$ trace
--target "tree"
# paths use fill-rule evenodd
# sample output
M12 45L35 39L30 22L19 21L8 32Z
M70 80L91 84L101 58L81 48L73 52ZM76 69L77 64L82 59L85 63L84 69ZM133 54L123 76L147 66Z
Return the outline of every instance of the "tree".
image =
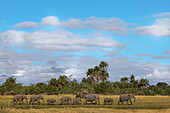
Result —
M99 65L99 66L101 70L101 78L102 82L103 82L109 78L109 73L107 73L107 69L109 65L107 65L109 64L103 61L101 61Z
M103 61L101 61L99 65L99 66L102 70L107 71L108 65L109 67L108 63L107 63Z
M109 78L109 73L105 71L102 70L101 79L103 84L104 82L105 81Z
M97 84L99 84L99 82L101 75L101 71L99 67L97 66L95 66L94 69L95 76L97 81Z
M58 81L59 85L58 83L59 87L65 86L69 84L69 80L67 76L65 75L63 75L59 77Z
M51 79L48 84L50 85L57 86L58 86L58 80L57 82L56 78L51 78Z
M139 87L142 89L146 89L147 88L149 84L149 80L145 79L142 78L139 83Z
M92 86L93 85L97 84L96 83L95 79L94 70L93 68L89 68L86 73L86 76L90 78Z
M130 75L129 79L130 77L130 83L133 83L135 81L135 77L132 73L132 75Z
M168 84L164 82L158 82L157 85L158 87L165 88L169 85Z
M122 77L121 80L122 83L128 83L128 77Z

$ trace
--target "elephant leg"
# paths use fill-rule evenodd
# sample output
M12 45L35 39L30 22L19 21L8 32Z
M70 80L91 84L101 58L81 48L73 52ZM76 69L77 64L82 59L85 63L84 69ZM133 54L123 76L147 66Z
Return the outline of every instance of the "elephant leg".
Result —
M121 101L118 101L118 106L120 102Z
M96 106L97 104L97 100L95 100Z
M40 105L40 100L38 100L38 104Z
M87 106L87 99L85 103Z
M132 101L130 100L131 105L132 105Z
M126 105L128 105L128 99L126 102Z

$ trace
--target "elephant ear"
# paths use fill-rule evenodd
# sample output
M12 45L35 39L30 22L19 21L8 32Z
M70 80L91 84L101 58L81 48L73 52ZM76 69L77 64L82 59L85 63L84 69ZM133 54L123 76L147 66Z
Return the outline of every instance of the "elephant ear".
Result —
M129 94L128 95L131 99L131 94Z

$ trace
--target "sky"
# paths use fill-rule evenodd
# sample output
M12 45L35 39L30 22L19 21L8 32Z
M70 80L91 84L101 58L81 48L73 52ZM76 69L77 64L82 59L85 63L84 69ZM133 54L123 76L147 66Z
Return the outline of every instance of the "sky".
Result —
M34 84L40 82L47 82L52 78L57 78L61 75L65 75L67 76L72 75L80 82L83 77L86 77L86 72L88 68L92 68L97 65L102 61L108 62L109 81L113 82L120 81L120 77L129 77L132 73L139 80L144 77L149 80L151 84L155 84L158 82L165 82L170 84L170 13L169 0L119 0L57 0L35 0L0 0L0 85L9 77L13 76L17 78L17 82L23 83L25 85Z

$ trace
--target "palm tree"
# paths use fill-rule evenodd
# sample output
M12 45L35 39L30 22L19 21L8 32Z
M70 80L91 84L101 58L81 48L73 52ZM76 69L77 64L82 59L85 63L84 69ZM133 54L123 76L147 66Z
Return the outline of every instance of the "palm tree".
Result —
M107 62L101 61L99 65L99 67L103 70L107 69L105 70L107 71L108 66L109 66Z
M109 65L108 64L107 62L101 61L99 65L99 66L101 70L101 78L102 82L103 82L108 79L109 75L109 73L107 73L107 69Z
M56 78L51 78L51 79L48 84L50 85L57 86L58 84L58 80L57 82Z
M95 66L94 69L95 76L97 81L97 84L99 84L100 77L101 73L100 68L97 66Z
M130 75L129 79L130 77L130 81L132 84L135 79L135 76L133 75L134 74Z
M109 73L107 73L107 72L102 70L101 77L102 83L109 78Z
M122 79L121 77L121 82L124 83L128 83L128 77L123 77Z
M93 68L89 68L86 73L86 76L90 78L91 80L91 84L94 85L96 84L94 72L94 69Z
M62 86L66 86L69 82L68 83L69 80L67 76L65 75L61 75L63 76L60 76L58 80L61 87Z
M140 81L140 85L141 83L144 87L145 86L149 85L149 80L145 79L141 79Z
M149 80L145 79L141 79L139 83L140 86L142 86L142 90L144 88L148 88L147 87L149 84Z

